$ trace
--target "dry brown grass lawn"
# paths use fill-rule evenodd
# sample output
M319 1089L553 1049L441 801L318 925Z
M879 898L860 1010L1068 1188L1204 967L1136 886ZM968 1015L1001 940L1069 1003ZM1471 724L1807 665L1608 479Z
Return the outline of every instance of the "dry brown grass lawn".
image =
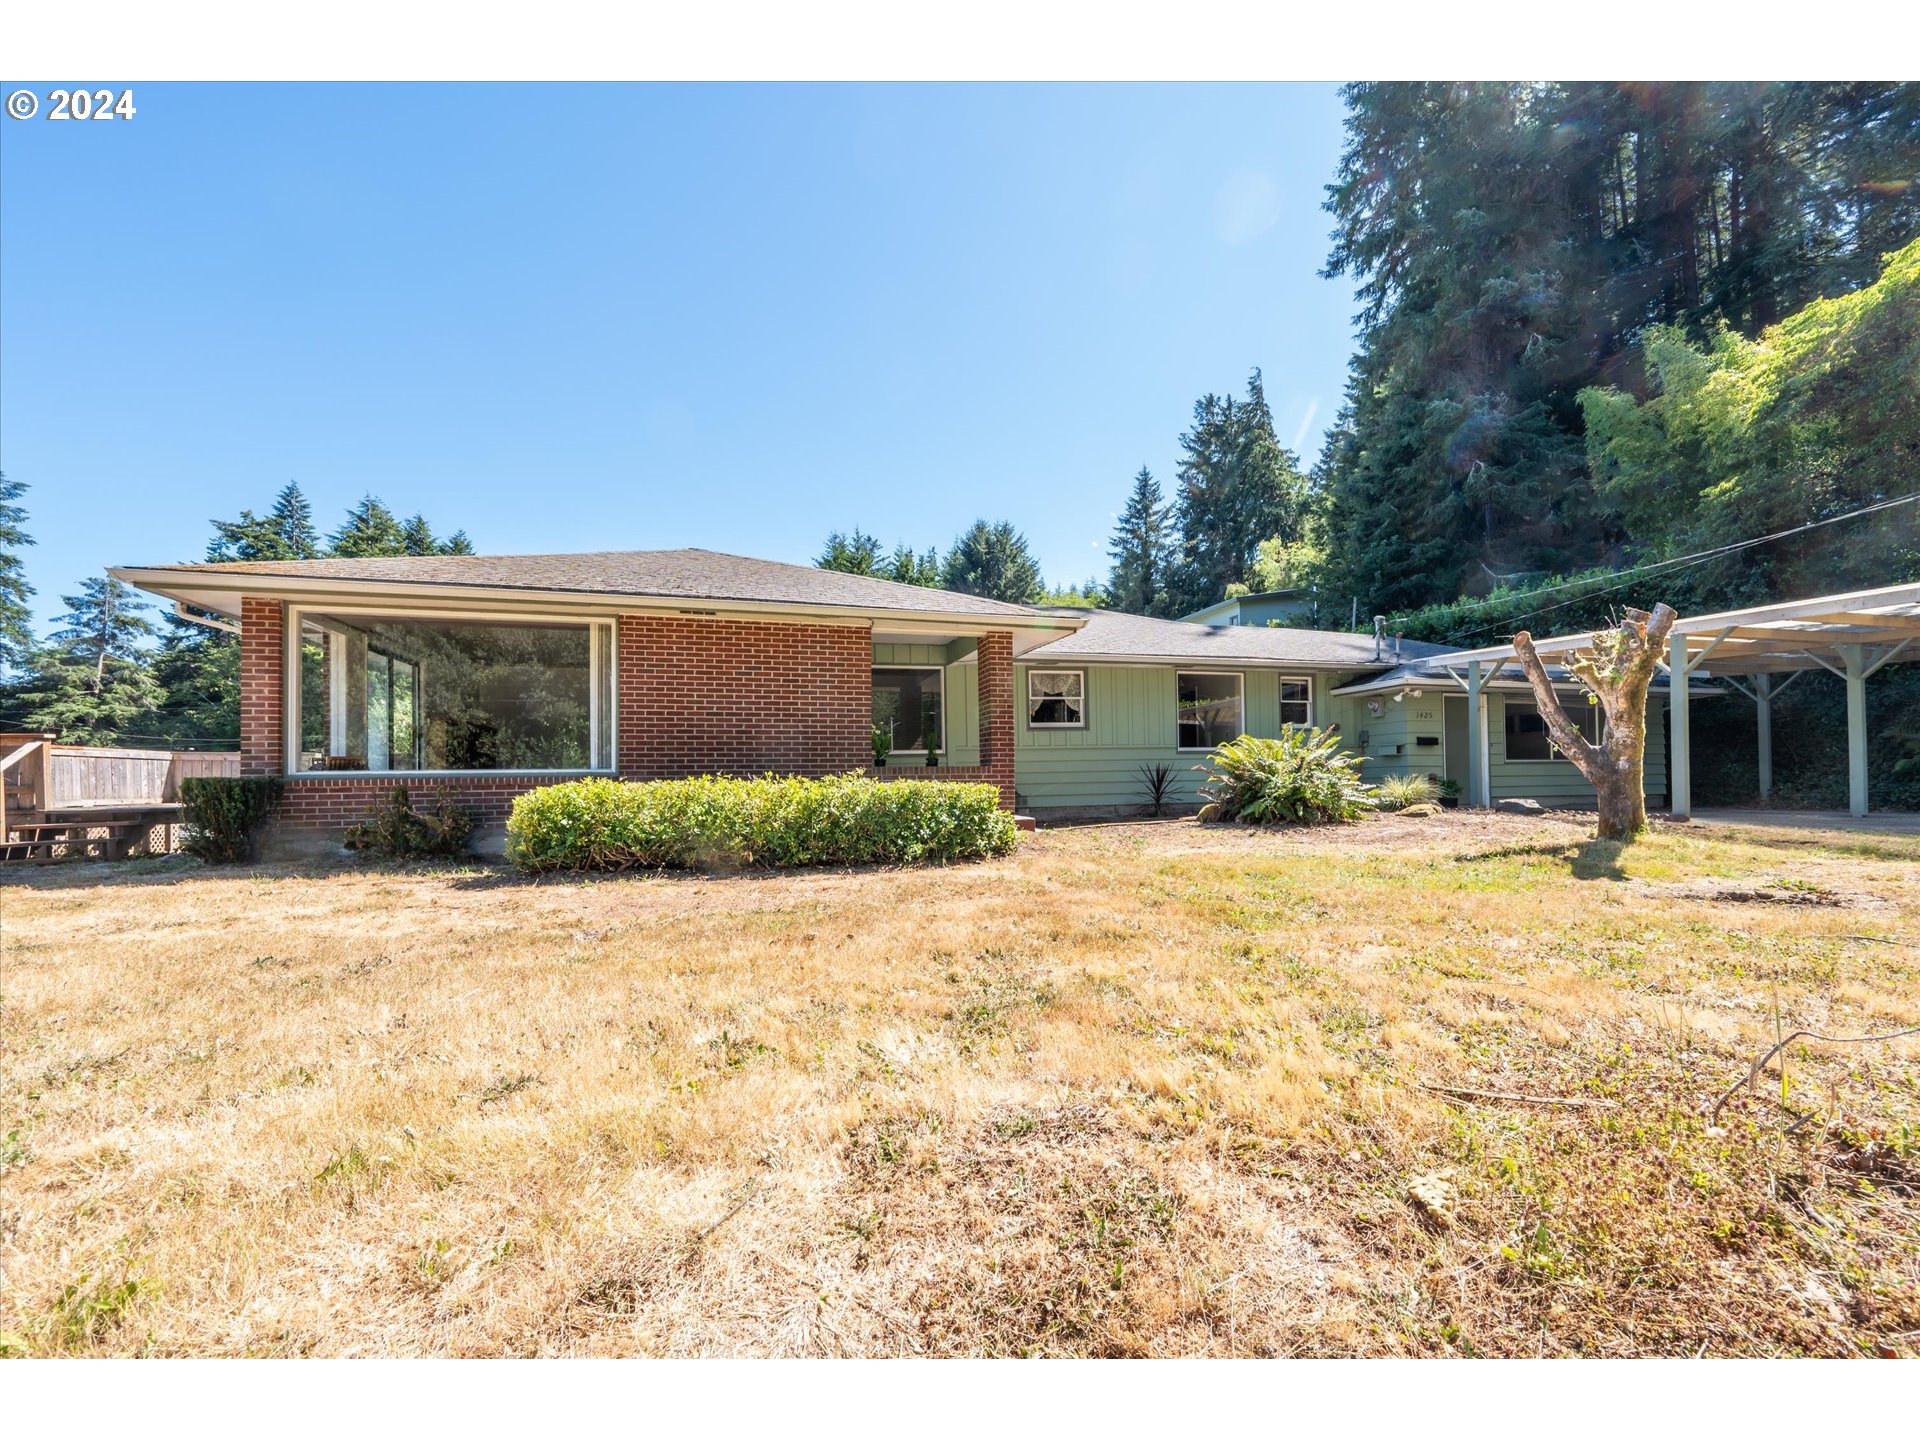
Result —
M1210 830L1186 822L1042 833L1008 861L951 870L529 883L497 871L274 868L227 874L172 860L44 871L3 885L5 1089L0 1095L0 1347L40 1354L1485 1354L1912 1353L1920 1328L1920 1042L1796 1047L1711 1130L1701 1111L1784 1026L1855 1036L1920 1023L1920 841L1671 829L1620 855L1561 820L1452 816L1281 836ZM1462 1096L1424 1086L1601 1102L1558 1106Z

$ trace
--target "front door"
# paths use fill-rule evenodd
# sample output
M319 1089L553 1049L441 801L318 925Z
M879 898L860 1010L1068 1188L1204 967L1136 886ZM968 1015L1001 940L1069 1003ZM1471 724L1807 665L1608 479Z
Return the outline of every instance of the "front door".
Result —
M1448 695L1444 701L1444 743L1443 772L1446 778L1457 783L1463 796L1467 793L1469 756L1468 701L1464 695L1456 696Z

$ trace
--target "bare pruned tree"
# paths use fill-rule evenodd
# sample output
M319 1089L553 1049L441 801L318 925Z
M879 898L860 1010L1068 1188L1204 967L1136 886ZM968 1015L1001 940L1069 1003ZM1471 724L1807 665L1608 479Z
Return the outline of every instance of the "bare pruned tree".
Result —
M1563 709L1529 631L1518 632L1512 639L1552 741L1596 788L1599 839L1629 842L1645 830L1644 760L1648 692L1677 613L1662 602L1650 612L1627 608L1621 626L1596 632L1587 647L1555 658L1600 701L1606 721L1600 743L1590 742Z

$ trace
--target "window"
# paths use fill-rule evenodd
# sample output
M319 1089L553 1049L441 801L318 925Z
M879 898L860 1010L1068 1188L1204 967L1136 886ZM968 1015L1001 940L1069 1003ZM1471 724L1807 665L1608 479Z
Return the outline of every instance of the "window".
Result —
M1085 672L1076 670L1036 670L1028 670L1028 725L1037 728L1085 728Z
M1179 672L1177 676L1177 746L1184 750L1209 749L1238 737L1242 732L1242 676L1237 673L1201 672Z
M1308 726L1311 722L1311 682L1307 678L1284 678L1280 679L1280 720L1283 725Z
M1551 742L1545 722L1535 701L1527 699L1508 698L1505 703L1505 739L1507 760L1542 761L1562 759L1564 754ZM1590 742L1598 743L1602 737L1603 713L1600 706L1577 704L1568 708L1570 718Z
M927 736L933 736L937 748L944 753L943 670L938 667L875 667L872 675L872 717L875 725L886 728L892 736L894 752L925 753Z
M290 698L295 773L337 771L412 772L612 770L612 625L604 623L476 621L350 612L296 611L298 683Z

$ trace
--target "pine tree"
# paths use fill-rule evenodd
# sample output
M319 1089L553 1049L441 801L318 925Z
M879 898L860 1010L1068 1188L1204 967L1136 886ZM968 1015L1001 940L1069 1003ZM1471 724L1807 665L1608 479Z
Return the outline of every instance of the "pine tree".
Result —
M312 519L311 508L296 482L289 482L277 495L273 506L265 517L256 516L250 509L243 509L237 521L214 521L215 539L208 545L208 561L276 561L313 559L319 555L319 536Z
M877 574L881 555L881 544L879 540L856 527L849 533L833 532L828 536L824 550L814 563L817 568L851 574L870 576Z
M1045 592L1038 566L1030 554L1026 540L1010 522L989 523L982 518L956 540L942 562L942 579L946 589L1012 603L1037 604Z
M239 644L235 636L169 615L158 651L153 655L150 670L161 695L150 720L144 721L156 738L175 748L188 748L208 742L236 744L239 738Z
M360 503L349 511L346 521L332 538L330 552L331 556L347 558L393 557L417 553L409 550L407 530L379 498L367 494Z
M109 744L120 738L154 710L163 697L149 670L142 643L154 633L143 613L147 608L130 588L109 576L86 580L79 595L61 597L68 608L59 618L47 645L34 652L30 676L14 698L32 729L56 731L70 743Z
M1196 402L1193 427L1181 437L1180 489L1174 506L1179 534L1179 558L1169 588L1173 613L1182 613L1221 600L1229 585L1245 584L1261 543L1273 538L1298 540L1305 522L1307 486L1294 456L1278 442L1259 369L1249 376L1247 399L1206 395Z
M1108 550L1113 562L1106 590L1106 601L1116 610L1145 615L1167 614L1167 595L1175 549L1169 514L1159 485L1144 464L1134 479L1132 491L1113 532Z
M1592 480L1577 395L1589 385L1641 387L1640 339L1657 325L1676 325L1698 343L1723 323L1747 338L1818 296L1845 294L1872 281L1883 255L1920 233L1920 86L1891 84L1547 83L1358 84L1347 88L1347 144L1327 202L1338 223L1325 274L1353 276L1362 309L1345 405L1316 470L1328 539L1327 589L1372 611L1422 605L1538 575L1616 563L1637 536Z
M897 545L892 554L876 573L895 582L936 589L941 583L941 570L937 553L933 548L919 553L906 544Z
M438 553L438 543L423 515L418 512L401 524L402 542L406 554L410 556L429 556Z
M0 472L0 676L22 667L32 649L31 613L27 602L35 591L24 579L24 565L18 549L34 542L24 529L26 510L17 503L28 487L25 482L9 480Z

